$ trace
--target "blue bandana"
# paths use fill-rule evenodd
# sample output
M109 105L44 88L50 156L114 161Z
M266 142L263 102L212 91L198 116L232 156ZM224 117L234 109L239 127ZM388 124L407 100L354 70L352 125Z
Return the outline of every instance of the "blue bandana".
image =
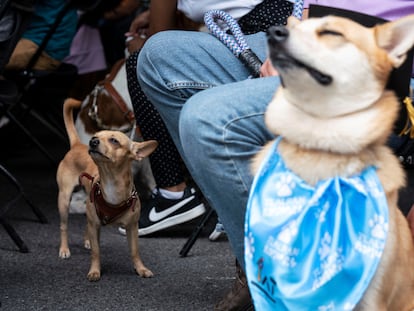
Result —
M292 310L296 311L307 310L318 311L341 310L352 310L362 297L374 274L381 258L388 231L388 211L386 198L374 167L369 167L358 175L347 178L337 177L321 181L314 187L309 185L286 167L284 161L277 152L278 138L255 178L252 187L246 213L245 232L245 248L246 274L256 310Z

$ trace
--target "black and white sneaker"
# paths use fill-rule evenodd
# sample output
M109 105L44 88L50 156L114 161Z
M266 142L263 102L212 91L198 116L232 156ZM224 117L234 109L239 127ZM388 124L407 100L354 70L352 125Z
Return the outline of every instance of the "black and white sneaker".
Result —
M176 200L164 198L159 192L159 191L155 194L147 201L142 203L141 214L139 221L139 226L138 235L143 236L183 223L187 222L205 213L205 207L201 199L201 194L192 187L187 187L184 191L183 197ZM119 232L124 235L126 234L126 230L119 226Z

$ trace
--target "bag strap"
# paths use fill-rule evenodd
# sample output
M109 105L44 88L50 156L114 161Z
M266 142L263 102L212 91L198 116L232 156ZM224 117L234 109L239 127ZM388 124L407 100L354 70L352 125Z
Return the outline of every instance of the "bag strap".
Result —
M213 35L229 48L234 55L248 68L251 73L253 78L259 77L260 73L260 68L262 64L261 60L257 56L250 48L246 41L238 23L234 20L232 16L225 12L220 10L211 10L204 14L204 19L206 26ZM228 29L231 34L226 33L226 26Z
M110 73L106 76L104 80L99 83L99 84L103 86L111 96L117 105L124 114L127 120L131 123L135 121L135 117L133 111L130 110L122 97L119 93L114 87L112 83L119 71L125 63L125 59L121 59L115 63L112 67Z
M253 78L259 77L260 73L260 69L262 62L250 48L245 39L239 24L237 22L230 14L220 10L211 10L204 14L204 21L206 26L212 35L213 35L229 48L232 52L247 68L251 73ZM300 19L302 18L304 0L296 0L293 6L292 15Z
M303 12L304 0L295 0L293 8L292 15L293 16L301 20L302 18Z

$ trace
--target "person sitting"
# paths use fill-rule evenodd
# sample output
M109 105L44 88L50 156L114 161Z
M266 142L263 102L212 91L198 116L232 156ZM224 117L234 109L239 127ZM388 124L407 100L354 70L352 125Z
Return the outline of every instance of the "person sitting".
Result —
M274 139L273 134L268 131L264 123L263 115L280 82L274 69L265 61L267 45L265 31L246 36L246 40L252 49L264 63L261 69L261 79L250 79L250 72L232 53L227 47L214 37L207 33L197 32L169 31L156 34L147 40L138 58L138 80L143 91L162 117L175 144L192 176L207 200L216 211L225 228L233 251L240 264L240 274L233 288L216 307L216 310L239 310L253 306L244 298L248 296L248 289L242 272L244 268L244 219L247 201L253 177L250 171L251 160L268 141ZM414 12L414 2L399 0L381 0L374 4L369 0L347 1L319 0L305 1L305 9L311 3L352 10L388 19L394 19Z
M193 5L188 1L168 2L157 0L152 0L150 10L138 16L131 24L127 45L132 53L126 64L129 91L131 98L137 123L145 140L154 139L158 141L159 145L155 152L150 155L151 166L157 186L154 190L152 199L143 205L139 227L139 235L145 235L183 223L201 215L205 210L201 195L196 186L187 183L189 175L178 151L173 142L162 117L143 93L137 78L137 74L140 70L137 61L142 47L147 40L155 34L170 29L193 30L198 31L203 22L203 13L212 8L218 7L234 14L245 32L251 33L265 30L269 26L276 23L284 24L292 9L292 4L284 0L276 1L258 1L255 7L251 9L249 1L241 1L237 7L231 2L210 1ZM174 213L162 219L155 221L150 218L149 214L153 207L157 212L171 209L175 206L180 206ZM222 232L221 225L217 224L217 233ZM218 238L220 234L213 234L212 239ZM177 61L185 60L180 57ZM125 233L121 227L120 232Z
M26 28L14 49L4 70L20 70L26 68L44 38L58 15L66 5L67 0L39 0L35 2L34 10ZM33 69L40 70L53 70L58 68L62 61L69 53L72 40L75 36L78 18L77 13L75 8L70 8L64 16L61 22L47 44L44 50L37 61L34 65Z

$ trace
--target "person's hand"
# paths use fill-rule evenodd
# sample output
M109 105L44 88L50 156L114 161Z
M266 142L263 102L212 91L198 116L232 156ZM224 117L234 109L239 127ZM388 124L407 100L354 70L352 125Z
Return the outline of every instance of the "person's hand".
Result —
M150 12L151 11L147 10L140 14L133 20L127 33L125 33L126 39L126 46L130 54L142 48L148 36L148 31L150 16Z
M266 58L260 69L260 77L264 77L277 76L278 74L277 70L273 67L269 58Z
M150 10L146 10L135 17L133 21L132 21L130 25L129 30L126 35L131 36L139 36L143 29L148 29L150 22Z
M138 36L128 36L125 44L128 51L131 54L136 51L141 49L143 46L147 38L147 35L143 32Z

